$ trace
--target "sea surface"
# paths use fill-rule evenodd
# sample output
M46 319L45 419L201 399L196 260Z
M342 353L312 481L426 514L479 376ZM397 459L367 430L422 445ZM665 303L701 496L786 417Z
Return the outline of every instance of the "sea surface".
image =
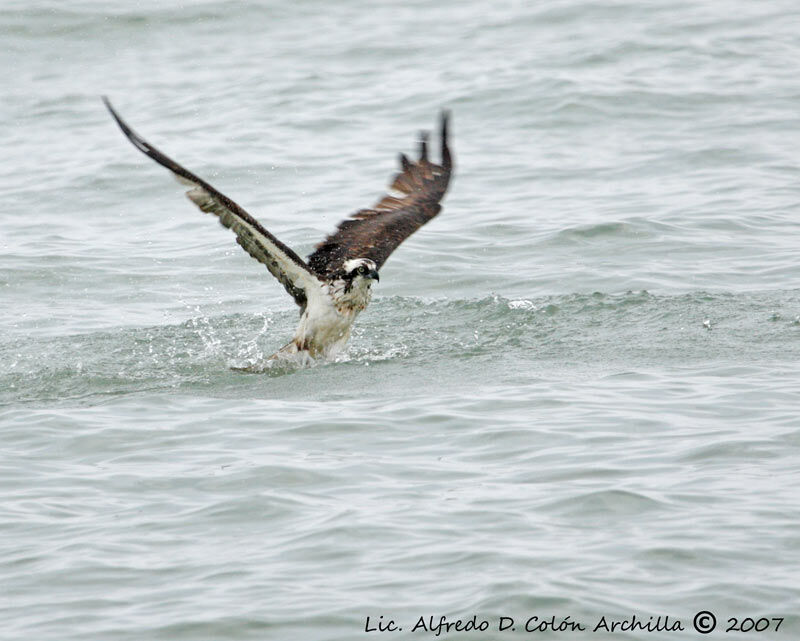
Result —
M122 2L7 0L0 5L0 193L0 636L4 641L283 640L751 639L800 639L800 6L795 0L497 1ZM232 368L260 363L289 340L299 317L296 306L270 274L237 247L234 236L184 198L181 186L126 141L100 102L104 93L139 133L242 205L283 241L305 256L343 217L376 201L397 168L397 152L414 153L420 130L435 129L440 109L451 109L455 174L441 214L393 253L345 353L332 362L246 375ZM716 616L717 628L706 637L693 628L701 610ZM489 626L483 631L446 630L444 622Z

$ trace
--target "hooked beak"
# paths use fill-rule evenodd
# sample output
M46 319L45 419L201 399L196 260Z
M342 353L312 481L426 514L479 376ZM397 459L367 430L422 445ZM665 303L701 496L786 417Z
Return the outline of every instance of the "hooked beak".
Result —
M379 282L380 278L377 270L372 270L368 273L368 277L375 280Z

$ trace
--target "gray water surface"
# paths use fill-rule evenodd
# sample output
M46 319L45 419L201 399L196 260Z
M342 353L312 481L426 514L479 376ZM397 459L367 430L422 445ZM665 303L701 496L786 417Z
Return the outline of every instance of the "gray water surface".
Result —
M0 637L11 640L434 639L436 632L412 629L420 617L489 620L490 631L441 634L449 639L794 639L800 635L800 417L800 9L795 2L428 2L192 2L185 4L10 1L0 7L0 66L3 70L0 256ZM210 217L198 212L167 173L129 146L101 104L106 93L138 132L241 204L303 256L345 216L376 201L395 170L398 151L413 152L419 129L434 128L440 108L452 109L456 172L441 215L408 240L387 262L371 305L359 319L347 353L333 363L246 376L230 368L260 361L290 340L298 311L281 286ZM590 632L600 617L624 618L680 620L684 632ZM575 633L524 632L525 619L568 616L589 628ZM771 620L765 632L725 633L729 617ZM691 625L700 609L716 614L718 629L703 637ZM365 633L366 617L396 621L402 632ZM497 631L500 616L514 617L516 630Z

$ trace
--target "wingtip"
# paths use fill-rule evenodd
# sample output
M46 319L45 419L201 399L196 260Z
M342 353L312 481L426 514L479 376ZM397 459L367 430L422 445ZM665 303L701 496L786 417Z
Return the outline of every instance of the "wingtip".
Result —
M443 165L449 168L452 166L452 159L448 144L449 130L449 125L451 114L449 109L442 108L440 112L441 142L442 159Z
M109 99L105 96L101 96L102 99L106 107L117 124L123 133L129 140L132 144L145 154L150 155L152 149L150 145L135 132L133 130L122 118L116 111L111 104Z
M428 131L420 131L419 150L419 161L428 161L427 146L429 135Z
M101 99L103 103L107 109L112 115L116 115L116 113L107 95L101 95Z
M102 95L101 98L105 106L114 119L123 131L127 134L129 129L123 121L112 105L109 99L106 95Z
M443 138L446 138L448 134L449 123L451 116L451 111L443 107L440 111L440 125Z

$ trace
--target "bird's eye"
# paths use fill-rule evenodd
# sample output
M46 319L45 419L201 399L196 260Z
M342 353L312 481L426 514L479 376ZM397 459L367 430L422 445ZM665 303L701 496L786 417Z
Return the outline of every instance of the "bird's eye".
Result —
M359 274L365 274L367 271L366 267L362 265L357 270Z

